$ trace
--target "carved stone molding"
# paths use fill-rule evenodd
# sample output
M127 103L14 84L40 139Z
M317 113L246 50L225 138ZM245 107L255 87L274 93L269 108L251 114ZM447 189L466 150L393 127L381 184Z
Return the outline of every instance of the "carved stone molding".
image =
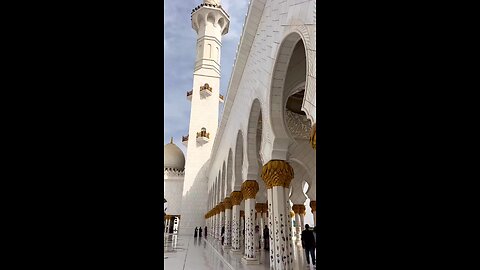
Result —
M240 204L243 199L243 195L241 191L233 191L230 196L232 204L233 205L240 205Z
M262 174L261 176L265 183L268 190L274 186L281 186L289 188L291 181L294 176L294 171L292 167L291 167L289 163L283 160L272 160L263 166L262 170Z
M311 128L310 120L304 115L298 114L287 109L285 111L285 118L287 126L290 132L293 136L294 138L299 139L304 139L308 140L310 138Z
M247 180L242 184L241 188L243 196L243 197L245 200L250 199L255 199L255 197L259 189L258 183L254 180Z

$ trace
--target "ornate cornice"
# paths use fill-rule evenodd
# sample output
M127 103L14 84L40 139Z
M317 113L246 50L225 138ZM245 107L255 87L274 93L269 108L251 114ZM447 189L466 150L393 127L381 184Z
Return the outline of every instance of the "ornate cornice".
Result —
M231 198L232 205L240 205L240 204L243 199L243 195L241 191L233 191L230 196Z
M294 171L288 162L281 160L272 160L263 166L262 170L262 174L261 176L265 183L268 190L274 186L281 186L289 188L291 181L294 176Z
M247 180L242 184L241 188L243 197L245 200L250 199L255 199L256 193L258 192L259 188L258 183L254 180Z

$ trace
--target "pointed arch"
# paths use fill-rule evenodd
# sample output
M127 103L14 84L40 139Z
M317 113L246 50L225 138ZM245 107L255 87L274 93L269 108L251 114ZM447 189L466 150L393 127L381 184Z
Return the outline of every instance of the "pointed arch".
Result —
M243 160L244 152L243 139L243 135L241 130L239 130L237 134L236 144L235 149L235 166L234 171L235 169L234 183L233 190L237 191L241 191L241 186L244 180L242 176Z

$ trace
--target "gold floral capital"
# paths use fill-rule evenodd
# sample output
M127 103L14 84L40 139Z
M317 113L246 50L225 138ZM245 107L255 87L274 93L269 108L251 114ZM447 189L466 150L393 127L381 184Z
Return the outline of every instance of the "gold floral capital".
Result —
M240 205L242 200L243 200L243 196L241 191L233 191L230 196L232 204L233 205Z
M316 150L316 123L312 126L310 134L310 144L312 147L312 148Z
M294 171L292 167L291 167L289 163L283 160L272 160L263 166L262 170L262 174L261 176L264 181L266 185L267 189L269 189L275 186L282 186L286 188L289 188L291 181L294 176Z
M301 204L294 204L292 207L293 212L296 214L301 214L302 210L301 211L302 207L306 207L305 206Z
M316 211L316 201L310 201L310 205L312 213Z
M218 204L219 210L219 212L223 212L225 210L225 206L223 202L221 202Z
M261 213L263 209L263 205L260 203L256 203L255 208L255 209L257 213Z
M306 213L306 209L305 205L301 205L300 207L300 211L299 214L301 215L305 215Z
M254 180L247 180L242 184L241 189L243 197L245 200L250 199L255 199L255 197L259 189L259 187L258 183Z
M231 197L226 197L224 200L223 204L224 204L225 209L232 209L232 202L230 198Z
M294 211L290 211L290 218L293 218L295 215Z

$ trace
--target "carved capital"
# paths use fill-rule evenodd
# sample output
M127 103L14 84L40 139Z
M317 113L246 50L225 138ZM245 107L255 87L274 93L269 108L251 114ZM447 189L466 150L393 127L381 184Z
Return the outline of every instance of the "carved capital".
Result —
M233 191L230 196L232 204L233 205L240 205L240 204L243 199L243 195L241 191Z
M223 204L226 210L227 209L232 209L232 202L230 198L231 197L226 197L224 200Z
M301 205L300 207L300 211L299 214L301 215L305 215L306 213L306 209L305 205Z
M312 148L316 150L316 122L312 127L310 133L310 144L312 147Z
M247 180L242 184L241 188L243 196L243 197L245 200L250 199L255 199L255 197L259 189L258 183L254 180Z
M293 212L296 214L300 214L300 210L301 212L300 207L303 205L299 204L294 204L292 207Z
M310 201L310 205L312 213L316 211L316 201Z
M283 160L272 160L263 166L262 170L262 174L261 176L265 183L268 190L274 186L281 186L287 188L289 188L291 181L294 176L294 171L292 167L291 167L289 163Z
M219 210L219 212L223 212L225 210L225 206L223 202L221 202L218 204Z
M257 213L261 213L263 210L263 204L261 203L256 203L255 208L255 209Z

